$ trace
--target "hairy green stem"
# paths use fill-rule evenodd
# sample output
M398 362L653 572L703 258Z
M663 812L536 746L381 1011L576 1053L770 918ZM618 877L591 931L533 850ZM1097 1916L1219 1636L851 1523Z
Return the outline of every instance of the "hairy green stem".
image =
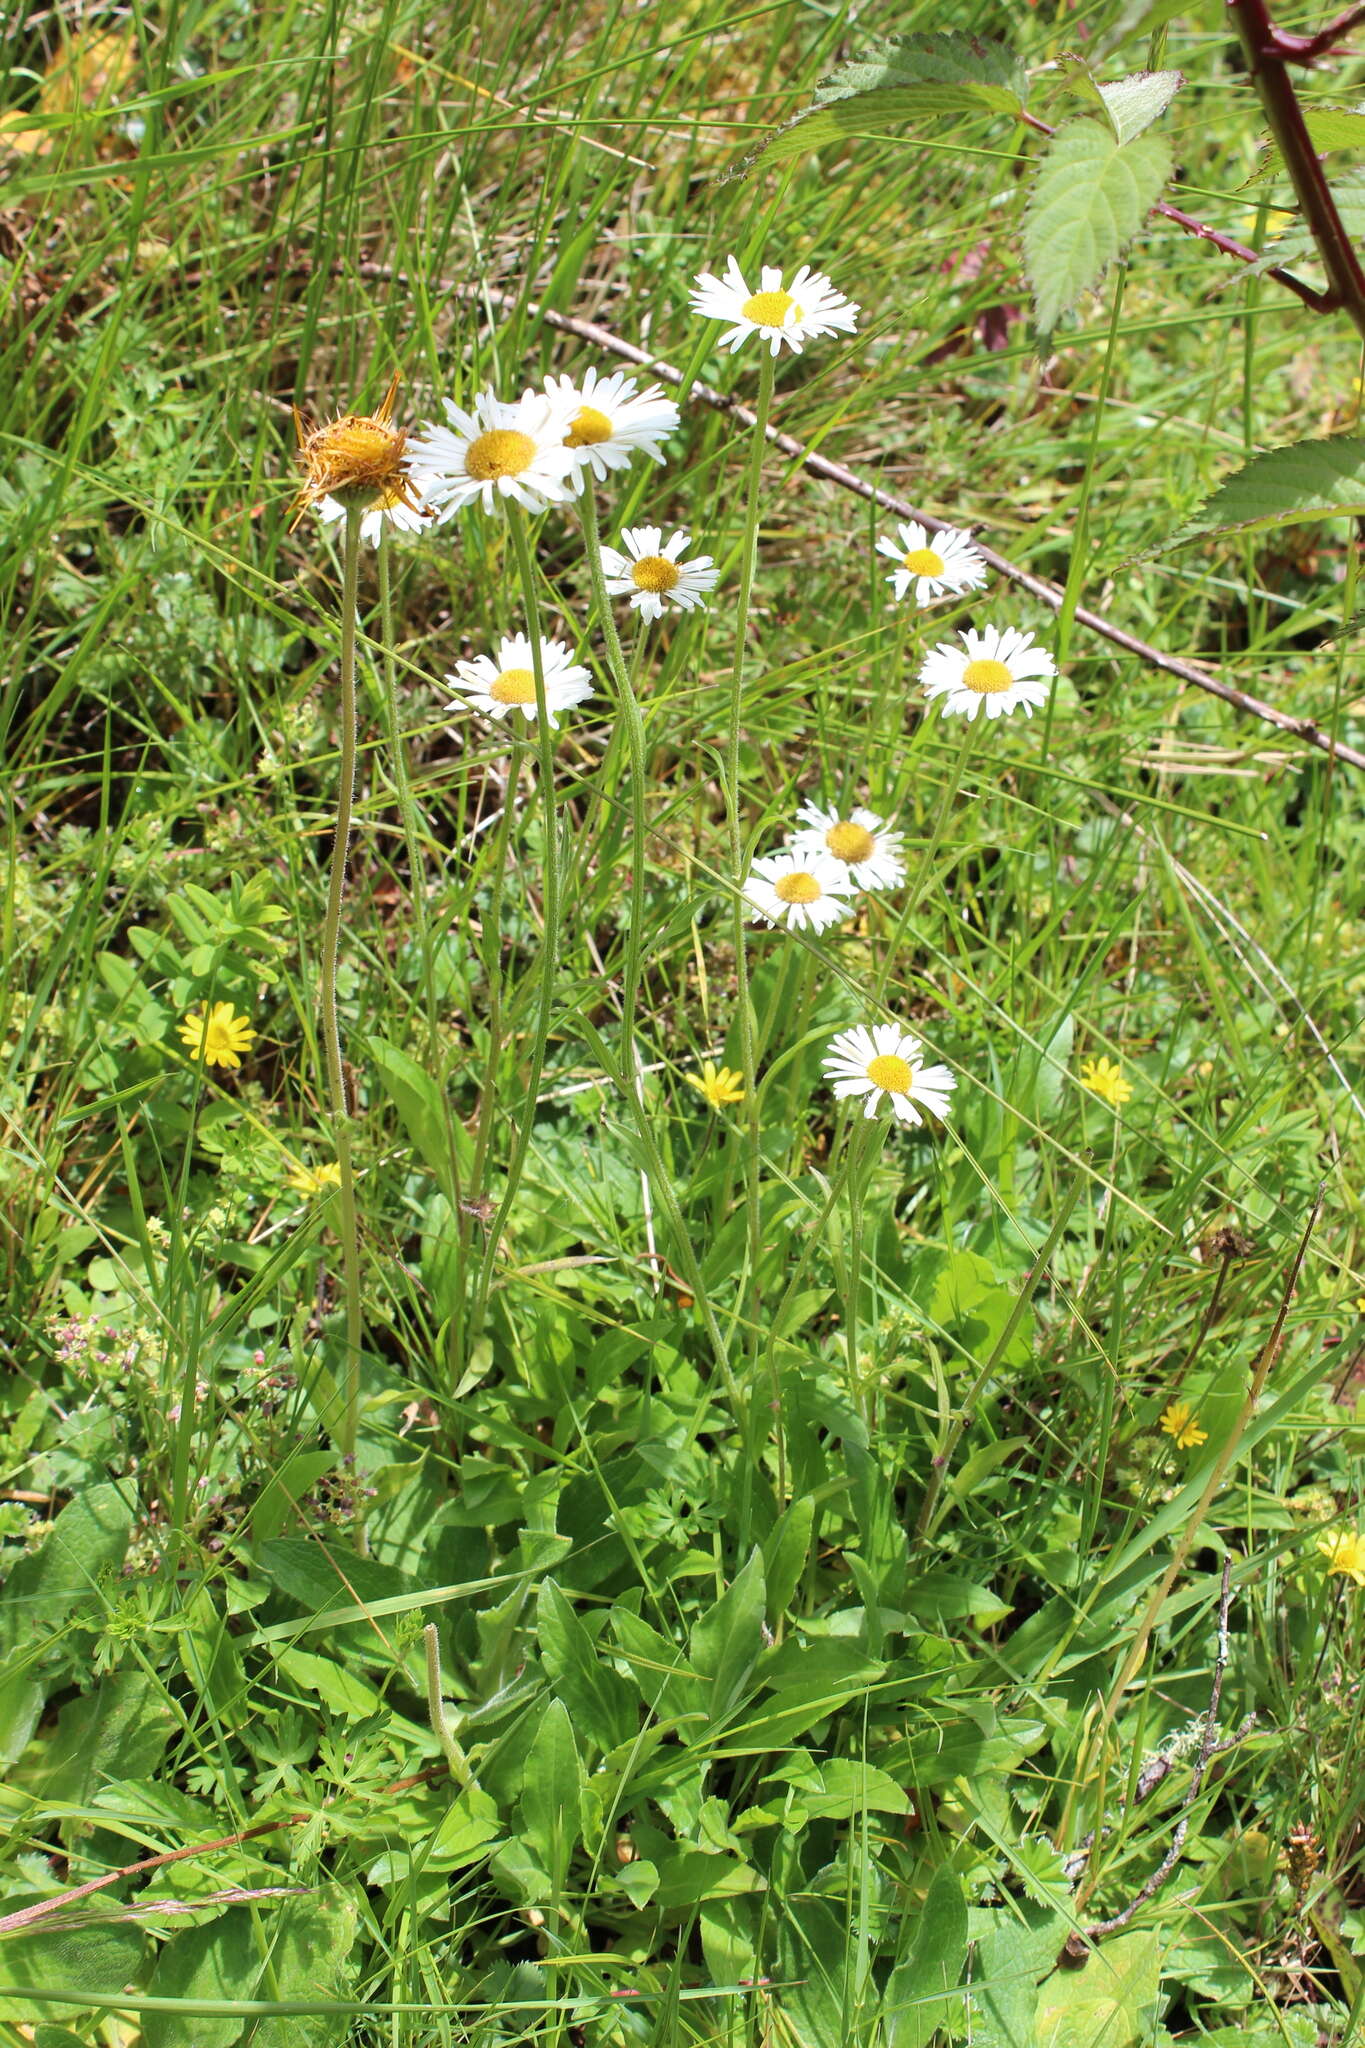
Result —
M333 1135L340 1175L338 1200L344 1295L346 1357L340 1439L343 1456L353 1458L356 1446L360 1397L361 1337L360 1257L351 1142L351 1123L344 1076L337 998L337 969L356 776L357 730L355 667L361 504L347 507L344 532L341 637L341 731L339 788L320 969L320 1002Z
M537 1021L524 1088L524 1107L517 1129L502 1198L492 1223L478 1280L473 1325L475 1332L482 1325L502 1231L518 1192L535 1121L538 1093L553 1014L560 916L560 850L558 845L555 785L555 742L549 723L534 563L526 528L526 514L509 507L508 522L526 610L526 630L531 649L537 713L537 735L544 846L543 929L539 965L539 1001Z
M747 907L742 893L744 851L739 780L742 701L748 622L757 555L760 487L768 417L773 396L775 365L770 352L762 357L746 484L745 517L735 621L735 646L724 762L724 795L728 822L732 891L732 919L741 1064L744 1079L746 1142L745 1173L749 1270L756 1275L761 1244L760 1175L760 1140L753 1019L751 1015L747 963Z
M601 623L620 716L625 727L630 760L630 811L631 829L630 894L622 988L621 1067L628 1088L637 1087L638 1079L634 1046L644 928L647 829L645 803L647 764L645 728L630 664L626 660L613 615L602 563L598 510L590 470L584 476L581 520L594 596Z
M409 875L409 895L422 969L422 983L426 1014L428 1058L435 1054L437 1035L436 1001L431 933L425 886L425 862L421 842L419 816L412 793L407 752L401 725L393 621L389 542L382 527L378 558L384 696L393 779L401 817Z

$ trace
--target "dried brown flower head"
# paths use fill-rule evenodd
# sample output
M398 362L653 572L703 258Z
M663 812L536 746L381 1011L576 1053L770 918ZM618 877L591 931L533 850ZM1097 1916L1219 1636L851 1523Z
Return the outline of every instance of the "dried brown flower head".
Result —
M396 372L381 404L374 415L344 415L314 426L294 407L298 459L306 475L294 503L291 531L309 509L330 496L347 506L388 507L401 504L416 512L423 509L416 489L403 468L407 431L393 426L392 419L400 378Z

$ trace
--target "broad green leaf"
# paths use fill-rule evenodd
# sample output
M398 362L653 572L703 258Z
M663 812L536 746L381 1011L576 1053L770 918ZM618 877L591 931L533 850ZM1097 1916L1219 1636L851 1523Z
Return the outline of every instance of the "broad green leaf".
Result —
M346 1720L363 1720L383 1709L382 1695L365 1679L336 1661L293 1646L280 1652L277 1661L278 1669L302 1689L306 1701L317 1700Z
M42 1744L31 1746L12 1773L10 1782L45 1800L81 1805L93 1798L103 1786L115 1780L151 1777L162 1759L175 1719L163 1685L151 1673L135 1668L104 1674L89 1691L70 1700L61 1710L54 1735Z
M1040 166L1024 218L1024 259L1035 298L1035 317L1041 332L1049 333L1086 290L1092 288L1137 233L1170 172L1170 148L1165 139L1148 133L1121 144L1108 123L1082 117L1060 128Z
M1134 1933L1107 1940L1092 1951L1080 1968L1056 1970L1040 1989L1035 2021L1037 2048L1131 2048L1149 2040L1160 1975L1160 1943L1154 1933Z
M924 2048L938 2028L956 2037L965 2031L965 1999L957 1989L968 1952L968 1911L959 1876L951 1867L945 1866L935 1871L922 1905L911 1916L913 1941L909 1954L895 1966L887 1982L883 2007L883 2020L887 2048Z
M296 1515L298 1504L325 1474L339 1463L340 1451L333 1449L297 1450L285 1456L268 1480L252 1506L249 1522L251 1539L255 1542L278 1536L288 1521Z
M554 1699L546 1709L526 1761L523 1791L518 1811L528 1844L550 1877L551 1897L558 1897L563 1888L580 1825L583 1772L569 1714L562 1702Z
M1365 510L1365 438L1343 438L1334 440L1304 442L1264 453L1228 477L1170 545L1178 546L1193 538L1236 531L1253 531L1329 517L1356 516Z
M788 2029L802 2048L847 2048L852 2035L849 2024L850 1980L856 1953L843 1913L819 1897L790 1898L778 1924L777 1969L786 1986L781 1994L781 2005Z
M990 1626L1013 1611L998 1595L961 1575L943 1571L934 1571L914 1579L905 1592L904 1605L907 1613L922 1621L968 1618L980 1626Z
M1365 108L1348 109L1325 106L1303 106L1302 111L1314 149L1320 153L1337 149L1365 149Z
M967 1926L975 1950L968 2001L973 2048L1040 2048L1034 2028L1039 1984L1056 1974L1058 1957L1071 1928L1063 1916L1034 1905L1017 1906L1011 1902L1001 1907L970 1911Z
M349 1892L338 1887L324 1889L314 1896L287 1900L267 1925L274 1993L284 2002L346 1998L351 1987L358 1915L357 1905ZM338 2016L326 2014L301 2014L266 2018L251 2036L252 2048L332 2048L338 2037Z
M814 107L777 131L726 175L735 176L761 159L779 162L835 140L867 134L889 121L915 120L945 114L980 112L1018 115L1027 99L1027 75L1013 50L1003 43L981 37L949 33L895 37L879 49L840 67L818 88Z
M543 1662L555 1693L570 1712L576 1729L605 1753L629 1739L639 1726L639 1713L631 1687L603 1658L573 1608L551 1578L543 1581L537 1604L537 1630Z
M690 1641L691 1662L698 1673L711 1680L709 1712L713 1725L725 1718L743 1695L745 1684L764 1645L762 1636L767 1611L762 1556L756 1548L723 1596L694 1626Z
M236 1907L207 1924L192 1924L174 1935L161 1950L147 1990L158 1998L193 2000L239 2000L253 1997L261 1966L261 1950L253 1929L253 1915L247 1907ZM146 2012L142 2017L144 2048L230 2048L240 2037L247 2022L242 2017L179 2016L163 2010Z
M30 1644L34 1636L62 1626L73 1614L95 1615L106 1606L101 1581L123 1563L133 1522L135 1505L127 1489L103 1483L83 1490L59 1512L38 1549L19 1560L6 1581L0 1617L0 1650L9 1651Z
M82 1992L116 1998L138 1971L143 1951L143 1936L133 1928L115 1925L64 1929L49 1925L6 1936L0 1943L0 2021L31 2024L39 2012L62 2010L23 1997L25 1989L70 1993L75 2003ZM214 2048L206 2040L201 2048ZM151 2048L151 2035L144 2036Z
M1184 74L1178 71L1155 71L1134 73L1111 83L1099 82L1084 59L1069 55L1059 60L1067 72L1071 88L1102 108L1118 143L1127 143L1140 134L1165 111L1184 82Z

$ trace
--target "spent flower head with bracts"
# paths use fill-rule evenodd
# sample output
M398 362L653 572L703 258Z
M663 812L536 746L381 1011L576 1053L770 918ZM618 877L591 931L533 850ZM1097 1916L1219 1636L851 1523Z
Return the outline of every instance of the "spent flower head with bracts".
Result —
M1177 1449L1189 1451L1208 1441L1208 1432L1199 1425L1194 1407L1188 1401L1176 1401L1169 1404L1160 1417L1160 1429L1172 1438Z
M979 632L968 628L960 635L961 647L942 642L927 654L918 675L928 700L942 697L944 715L960 714L974 720L983 709L990 720L1022 708L1027 716L1046 701L1056 668L1051 656L1035 643L1032 632L989 626Z
M659 619L668 605L705 609L704 594L714 588L718 576L710 556L698 556L689 561L682 559L691 538L685 530L677 528L665 543L660 528L644 527L624 530L621 537L626 553L603 545L601 556L607 590L610 595L629 595L631 607L639 611L643 620Z
M1328 1576L1338 1575L1350 1578L1356 1586L1365 1586L1365 1539L1355 1532L1339 1530L1320 1534L1315 1540L1315 1548L1325 1559Z
M898 565L886 580L892 585L894 598L899 601L913 588L915 603L922 608L944 595L954 595L984 586L987 579L987 566L981 554L971 543L971 532L944 526L931 537L924 524L914 521L898 525L899 542L887 536L878 538L876 550Z
M408 434L391 423L400 380L395 373L384 399L374 415L342 415L320 424L310 424L300 409L294 408L298 460L306 474L294 500L291 530L313 506L327 519L344 518L349 507L358 505L366 509L361 537L376 540L385 514L402 530L416 530L427 515L420 493L405 470Z
M248 1051L257 1034L245 1015L237 1016L230 1001L220 1001L213 1004L206 1015L201 1011L187 1013L178 1028L178 1033L193 1058L208 1067L217 1065L234 1070L241 1066L241 1054Z
M739 1103L745 1096L742 1073L724 1066L717 1068L716 1063L709 1059L704 1061L700 1073L688 1073L683 1076L684 1080L701 1094L713 1109Z
M574 480L579 483L587 469L601 482L611 471L625 468L638 452L662 464L664 459L660 443L680 427L680 407L656 383L639 392L634 379L619 369L603 376L590 366L580 384L567 374L546 378L546 396L570 418L563 445L571 452Z
M488 388L476 395L471 412L443 399L447 425L429 422L408 440L407 468L414 485L442 522L464 507L477 503L490 515L511 501L534 514L575 494L574 455L564 444L573 413L545 393L528 390L516 401L503 401Z
M946 1119L957 1078L946 1065L925 1063L923 1042L894 1023L882 1023L870 1027L858 1026L838 1033L830 1042L822 1067L838 1100L866 1097L864 1117L872 1117L885 1097L898 1120L915 1125L923 1123L922 1109Z
M456 663L456 671L445 678L460 694L445 708L449 711L473 707L500 721L518 709L527 721L534 720L537 710L532 644L527 636L519 634L501 639L496 658L484 655ZM569 650L558 640L541 638L540 645L548 724L557 729L557 714L594 695L590 672L572 660Z
M887 821L866 808L823 807L809 800L800 805L797 817L804 821L793 836L792 851L800 856L819 851L843 865L855 886L872 891L900 885L906 873L901 853L903 834L889 829Z
M1134 1094L1133 1084L1124 1078L1120 1066L1106 1057L1087 1059L1081 1065L1078 1077L1082 1086L1098 1095L1116 1109L1122 1107Z
M849 898L854 888L847 867L820 851L802 854L789 850L755 861L741 891L752 918L795 929L807 927L817 932L846 919L853 911Z
M803 264L785 288L781 269L763 266L758 292L751 292L734 256L729 256L723 278L706 272L697 275L690 299L691 310L699 316L730 322L728 331L720 337L720 345L735 352L751 333L765 340L776 358L784 342L797 354L805 341L840 331L855 332L859 308L834 289L829 278Z

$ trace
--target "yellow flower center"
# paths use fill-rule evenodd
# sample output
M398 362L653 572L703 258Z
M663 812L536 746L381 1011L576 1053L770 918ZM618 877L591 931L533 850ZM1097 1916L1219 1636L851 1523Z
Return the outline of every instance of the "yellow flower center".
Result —
M909 1092L914 1076L912 1067L899 1055L888 1054L875 1057L867 1066L867 1078L879 1088L891 1094L905 1094Z
M666 593L674 589L680 580L680 571L674 562L662 555L650 555L638 559L632 566L632 578L637 588L643 591L659 594Z
M611 439L614 430L611 420L599 410L591 406L584 406L577 414L565 439L564 445L573 448L598 444Z
M1011 671L1004 663L993 659L981 658L969 662L964 669L962 677L963 685L977 694L997 694L1010 688L1014 681Z
M925 547L908 551L903 558L903 566L911 575L919 577L939 577L944 573L945 564L941 555L931 548Z
M536 700L534 675L532 670L512 668L502 671L489 687L489 695L495 702L511 705L533 704Z
M783 877L775 883L775 893L782 902L789 904L809 904L819 899L823 892L819 883L813 875L805 871L799 871Z
M785 290L760 292L748 298L742 308L742 315L757 326L782 327L787 324L789 313L794 314L795 325L803 320L803 310Z
M531 437L515 429L498 428L485 431L471 443L465 457L467 475L481 482L520 475L529 467L536 453L535 444Z
M863 827L851 821L839 821L825 835L827 847L836 858L851 865L870 860L876 851L875 837Z

